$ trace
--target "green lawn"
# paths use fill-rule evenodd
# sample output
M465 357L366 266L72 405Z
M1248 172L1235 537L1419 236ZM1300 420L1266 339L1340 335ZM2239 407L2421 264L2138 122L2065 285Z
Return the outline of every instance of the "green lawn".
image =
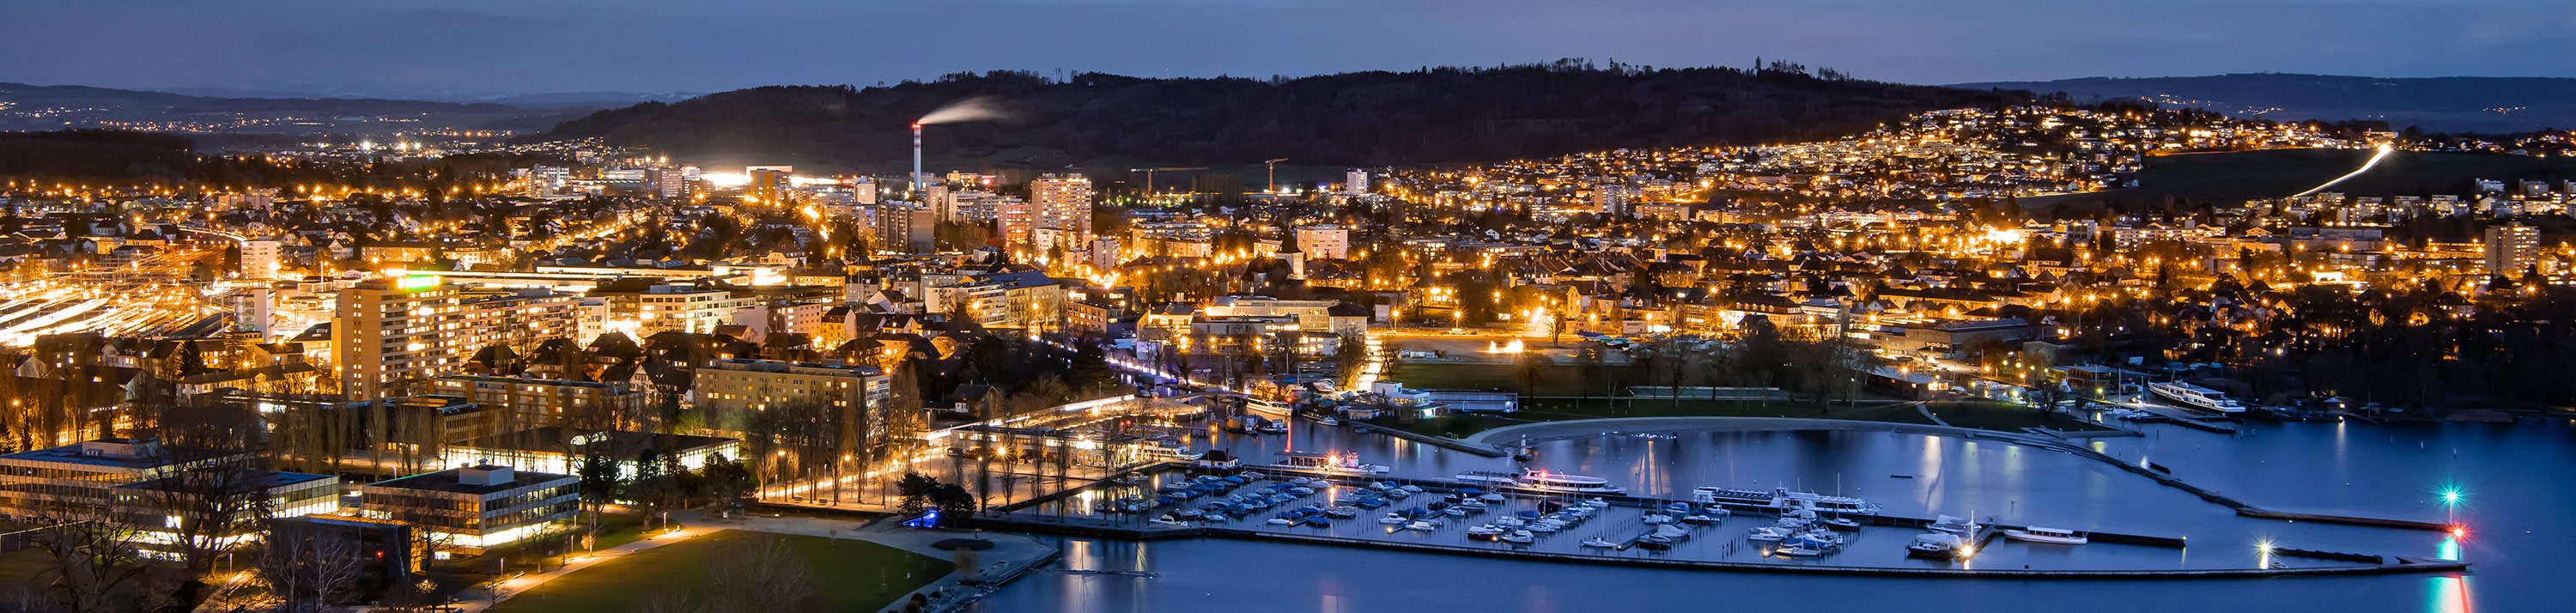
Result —
M51 567L51 561L42 549L30 547L25 549L0 554L0 593L22 588L38 589L42 586L33 584L38 575Z
M704 568L726 545L746 539L783 538L808 564L832 611L874 611L951 571L949 562L863 541L730 530L699 537L610 560L555 579L493 607L493 613L609 613L635 610L645 597L658 593L704 590L710 580Z
M1931 402L1926 406L1942 420L1952 426L2012 432L2021 432L2023 428L2039 427L2062 431L2111 430L2105 427L2061 414L2042 412L2029 407L1990 401Z
M1385 378L1402 383L1409 388L1428 389L1467 389L1524 392L1513 364L1471 363L1400 363L1391 368ZM1567 365L1554 365L1543 368L1534 388L1527 396L1581 396L1589 388L1590 395L1607 395L1607 376L1601 381L1585 382L1578 368Z

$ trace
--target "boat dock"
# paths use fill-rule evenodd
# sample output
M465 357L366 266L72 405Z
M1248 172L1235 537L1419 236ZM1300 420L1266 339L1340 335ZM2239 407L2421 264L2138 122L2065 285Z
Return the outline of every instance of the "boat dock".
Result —
M2347 562L2351 565L2292 568L2055 570L2020 568L1857 566L1683 556L1636 555L1628 550L1635 544L1634 536L1609 538L1622 546L1603 551L1439 542L1364 534L1313 532L1255 525L1233 526L1220 523L1180 525L1147 521L1155 512L1115 515L1055 515L1038 512L1035 505L1025 503L970 519L973 524L991 529L1144 540L1207 537L1344 546L1574 563L1723 570L1913 576L2055 578L2190 578L2454 572L2466 570L2467 563L2448 560L2425 560L2284 548L2272 550L2279 555ZM1421 487L1428 494L1454 493L1483 485L1459 480L1412 478L1264 465L1240 467L1237 473L1260 478L1251 484L1302 477L1342 486L1384 482ZM1612 506L1652 511L1683 503L1700 509L1710 504L1670 498L1517 492L1504 492L1525 503L1599 498ZM2183 549L2187 541L2178 537L2087 531L2078 533L2097 543ZM1866 526L1923 529L1936 522L1930 519L1879 515L1845 516ZM2005 530L2025 527L1986 523L1967 539L1983 550ZM1778 516L1781 510L1758 506L1715 503L1738 516ZM1618 523L1607 529L1622 530L1630 524ZM1730 555L1736 550L1731 539L1725 546ZM1552 538L1571 539L1571 534L1556 534Z

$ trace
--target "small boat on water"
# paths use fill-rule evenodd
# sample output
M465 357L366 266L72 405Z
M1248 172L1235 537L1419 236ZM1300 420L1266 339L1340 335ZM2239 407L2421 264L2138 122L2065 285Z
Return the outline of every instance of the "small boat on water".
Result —
M1836 517L1824 519L1819 522L1830 528L1840 530L1856 530L1860 528L1861 524L1854 520Z
M1508 501L1507 497L1499 493L1494 493L1488 492L1478 496L1477 499L1487 503L1498 503Z
M1641 518L1641 522L1651 525L1671 523L1676 520L1673 516L1659 513L1650 513Z
M1946 533L1928 533L1918 535L1908 546L1908 557L1943 558L1963 558L1968 556L1969 550L1966 541L1957 535Z
M1499 538L1502 542L1517 544L1529 544L1534 542L1535 537L1530 531L1524 530L1518 530L1502 534Z
M2032 526L2019 529L2005 529L2002 534L2008 539L2038 543L2072 545L2081 545L2089 543L2089 538L2070 530Z
M1765 526L1752 529L1747 536L1748 540L1774 542L1782 541L1794 535L1794 531L1774 526Z
M1436 520L1417 520L1406 524L1404 528L1420 531L1430 531L1437 530L1442 524Z
M1785 545L1772 550L1772 555L1786 557L1814 557L1823 555L1826 550L1796 545Z
M1977 527L1971 520L1941 514L1928 528L1934 531L1953 534L1964 537L1973 534Z
M1479 540L1491 540L1503 533L1504 529L1491 523L1467 528L1466 533L1469 538Z
M1589 548L1617 548L1619 544L1599 537L1592 537L1586 539L1581 542L1581 546Z

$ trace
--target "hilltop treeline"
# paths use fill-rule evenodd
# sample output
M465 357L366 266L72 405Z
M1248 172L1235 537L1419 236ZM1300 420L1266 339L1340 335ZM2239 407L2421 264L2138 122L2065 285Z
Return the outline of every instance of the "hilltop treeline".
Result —
M1598 67L1584 60L1490 68L1430 68L1408 72L1360 72L1297 78L1142 78L1088 72L1058 79L1025 72L958 73L932 81L872 87L772 86L718 93L674 103L646 103L571 120L534 139L602 137L615 144L644 146L688 158L765 157L776 161L893 166L909 158L909 122L946 103L977 96L995 96L1010 110L1007 120L933 126L928 135L933 156L986 154L1059 165L1111 155L1166 163L1239 164L1286 157L1300 164L1376 165L1497 160L1629 147L1772 142L1843 135L1922 110L2015 103L2028 99L2027 92L1978 91L1853 80L1834 72L1775 62L1771 69Z
M505 182L511 169L539 163L568 163L560 158L538 154L478 153L385 162L321 161L255 156L199 155L193 140L179 135L108 130L67 130L48 132L0 132L0 181L27 181L39 186L159 187L177 191L213 191L277 187L293 198L300 190L414 192L434 200L470 191L492 189Z

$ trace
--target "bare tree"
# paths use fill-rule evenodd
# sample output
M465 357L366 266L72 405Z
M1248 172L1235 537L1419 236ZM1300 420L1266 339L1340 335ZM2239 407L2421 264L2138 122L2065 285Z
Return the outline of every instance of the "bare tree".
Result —
M366 571L355 544L345 537L309 534L269 538L256 570L273 595L281 600L289 613L307 613L346 602L353 597L352 590Z
M32 543L46 554L48 565L38 576L46 582L46 590L61 605L78 613L106 613L117 610L117 593L129 583L144 577L149 569L137 546L136 533L116 525L103 513L65 509L49 512L39 517L40 526L32 536Z
M274 473L257 468L254 453L260 447L258 422L244 410L207 407L193 407L165 418L161 424L162 443L152 454L164 468L160 479L140 486L148 498L170 518L164 527L174 536L170 545L193 577L211 572L216 560L242 546L236 535L254 531L271 514L269 486Z

